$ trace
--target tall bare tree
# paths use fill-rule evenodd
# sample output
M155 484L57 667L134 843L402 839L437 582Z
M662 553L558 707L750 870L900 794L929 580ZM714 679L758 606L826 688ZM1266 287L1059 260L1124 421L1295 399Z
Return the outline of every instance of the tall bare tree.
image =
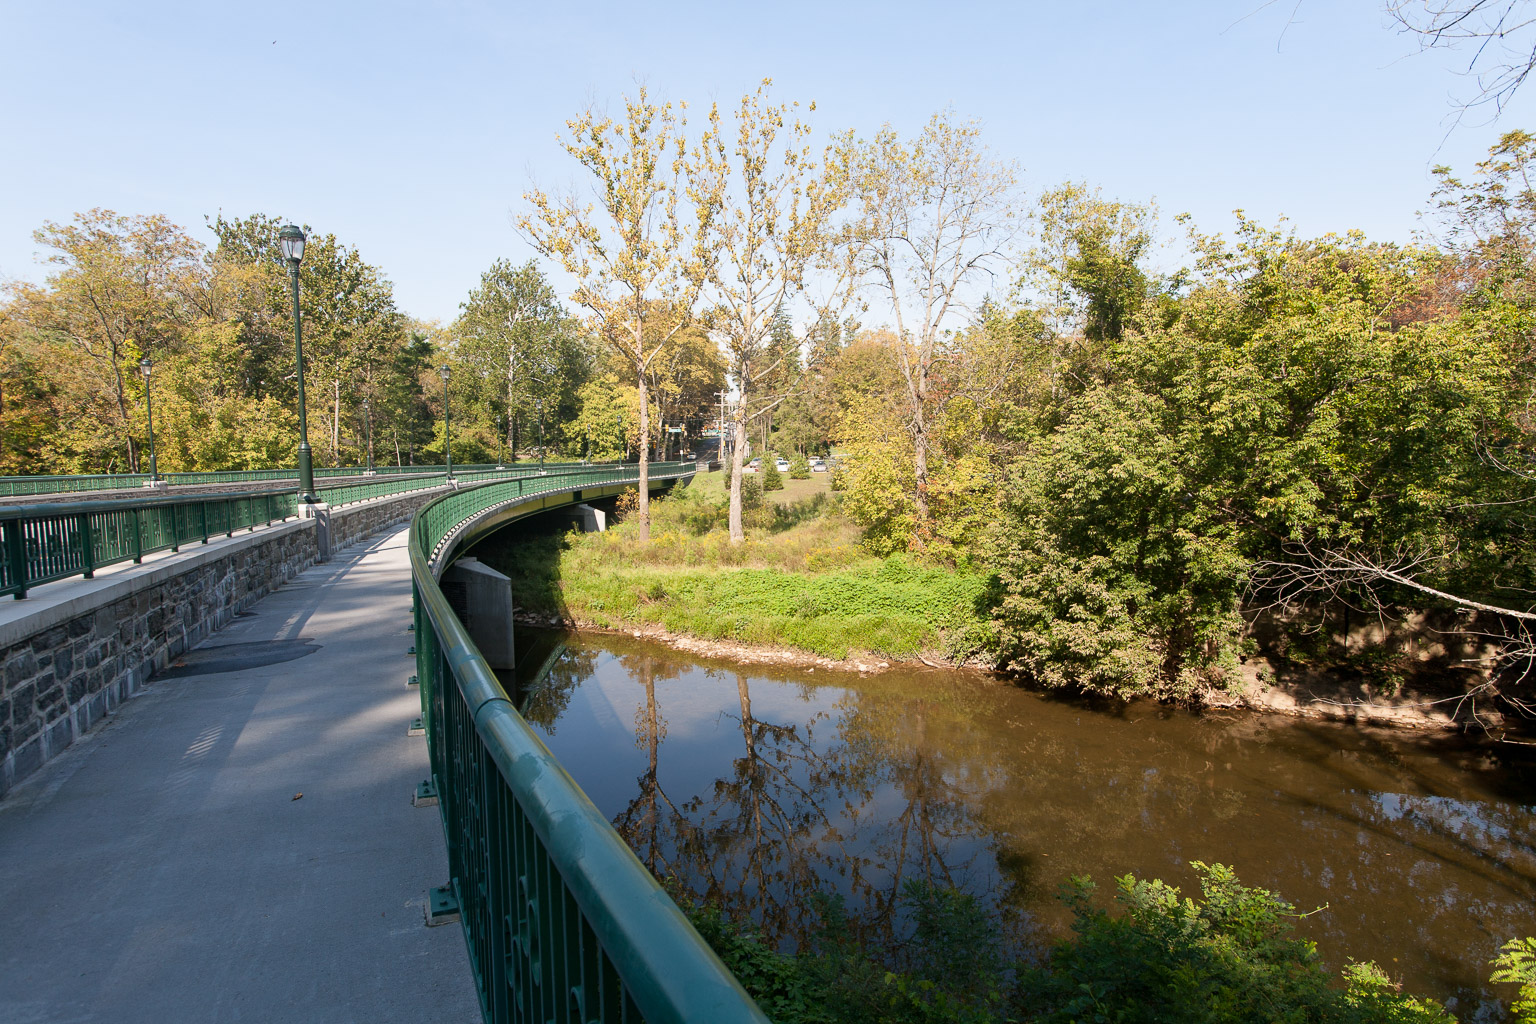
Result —
M540 252L555 259L577 280L573 301L587 310L594 332L609 344L633 371L639 395L640 437L649 438L648 370L655 357L689 323L716 254L715 218L721 202L721 185L699 154L714 144L708 133L694 152L687 149L685 110L652 103L643 87L636 98L624 97L625 119L617 121L592 109L567 122L568 133L561 146L591 174L593 203L585 203L574 193L551 196L536 188L524 195L532 210L518 218L518 226ZM649 540L648 449L640 444L638 527L643 540Z
M764 393L761 386L786 356L773 331L775 315L802 290L807 267L823 249L822 230L836 201L805 141L811 128L793 116L799 104L769 103L770 79L763 79L755 93L744 95L735 116L734 148L721 125L718 107L710 111L712 145L703 152L711 181L726 182L719 219L720 249L712 280L716 301L710 320L727 353L730 375L739 393L732 420L732 466L730 474L729 526L732 543L742 542L742 472L748 423L784 398Z
M1461 102L1461 114L1475 107L1492 106L1497 117L1536 68L1536 7L1528 0L1385 0L1387 13L1406 31L1417 37L1423 49L1465 49L1471 52L1464 73L1476 82L1475 94Z
M979 125L946 112L934 115L914 140L905 143L889 125L868 142L846 134L839 144L835 178L857 213L845 236L857 278L880 296L894 320L896 339L893 350L904 380L907 426L914 443L916 525L913 546L923 547L928 527L929 433L936 365L944 358L958 327L973 316L993 271L1001 265L1015 232L1016 170L1012 164L994 159L981 142Z

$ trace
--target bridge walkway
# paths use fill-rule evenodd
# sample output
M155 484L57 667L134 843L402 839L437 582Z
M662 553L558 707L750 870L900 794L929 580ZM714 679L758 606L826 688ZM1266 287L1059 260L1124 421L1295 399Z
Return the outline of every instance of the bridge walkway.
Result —
M0 1020L11 1024L268 1021L301 1022L476 1022L481 1018L460 927L424 927L426 890L445 881L446 864L437 810L410 806L411 790L429 773L425 743L406 730L419 711L419 696L405 681L413 672L408 531L404 525L383 532L296 577L152 680L148 690L0 800Z

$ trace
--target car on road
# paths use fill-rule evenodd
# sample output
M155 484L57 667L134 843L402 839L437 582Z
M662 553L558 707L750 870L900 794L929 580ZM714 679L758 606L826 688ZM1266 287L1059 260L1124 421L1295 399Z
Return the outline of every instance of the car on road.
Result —
M827 472L827 467L823 459L817 458L810 461L810 468L812 472Z
M776 469L782 472L787 472L790 467L788 460L782 458L778 458L775 463Z

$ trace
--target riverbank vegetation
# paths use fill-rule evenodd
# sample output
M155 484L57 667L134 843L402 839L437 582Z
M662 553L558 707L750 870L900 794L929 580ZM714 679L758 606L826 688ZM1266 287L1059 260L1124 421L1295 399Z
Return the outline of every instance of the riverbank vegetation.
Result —
M1196 701L1239 692L1259 678L1342 669L1390 692L1425 665L1453 684L1443 696L1499 693L1512 709L1536 661L1536 549L1529 543L1536 509L1536 199L1526 187L1536 136L1509 131L1471 175L1441 169L1423 236L1405 245L1348 233L1309 238L1239 216L1228 234L1162 224L1154 206L1109 198L1079 182L1024 195L1013 162L987 150L979 125L944 112L913 134L839 132L818 152L802 109L769 100L767 82L727 116L714 108L690 130L679 112L638 95L619 119L575 119L570 151L599 187L637 160L650 169L589 223L557 196L530 190L523 229L581 282L569 314L539 265L496 261L448 324L415 321L396 307L387 275L337 238L313 231L301 273L312 432L319 464L443 462L451 408L455 459L668 457L689 446L729 456L724 522L693 507L648 550L649 507L636 509L636 545L616 534L603 557L564 577L565 601L595 622L643 623L829 653L859 648L902 658L923 650L983 658L1040 686ZM296 441L291 300L272 215L211 219L212 248L162 218L94 210L35 234L53 273L43 284L11 283L0 306L0 467L15 472L138 470L145 465L147 390L154 389L160 469L261 468L288 462ZM810 513L760 501L779 476L770 453L792 456L791 484L835 448L841 524L808 525ZM598 266L594 240L630 221L647 225L633 257ZM1439 615L1417 635L1352 637L1349 624ZM789 580L749 574L778 546ZM765 471L743 473L749 445Z
M962 657L980 646L974 631L985 626L977 611L986 606L987 577L900 554L876 556L862 545L860 528L837 512L824 489L782 504L758 497L744 513L749 530L745 543L732 544L727 528L728 506L719 491L713 495L690 488L652 506L652 537L642 542L631 522L602 533L522 536L514 543L481 556L512 578L515 604L526 610L603 628L658 627L677 634L730 643L789 647L836 660L858 653L908 660L926 653Z
M879 951L850 941L839 903L831 897L820 902L821 929L815 941L795 954L781 953L707 905L695 904L693 922L775 1024L984 1024L1007 1021L1065 1024L1081 1021L1113 1021L1122 1024L1246 1024L1257 1021L1333 1024L1454 1024L1456 1017L1435 1001L1402 992L1376 963L1350 963L1336 980L1329 976L1314 944L1292 935L1297 910L1276 893L1244 886L1227 866L1196 864L1203 893L1193 898L1162 882L1120 876L1108 907L1089 878L1073 878L1061 893L1073 916L1073 934L1019 962L1009 962L997 927L970 895L917 881L907 884L902 901L910 922L906 941ZM1496 962L1499 980L1520 981L1525 944L1513 943ZM1532 1019L1517 1005L1516 1024Z

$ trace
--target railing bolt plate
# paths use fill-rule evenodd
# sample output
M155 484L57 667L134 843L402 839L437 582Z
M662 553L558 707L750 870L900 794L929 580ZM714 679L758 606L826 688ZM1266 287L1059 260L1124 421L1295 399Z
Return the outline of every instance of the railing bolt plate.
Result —
M418 717L413 719L408 729L408 736L414 736L424 735L424 726L422 718Z
M429 891L425 914L427 927L434 927L457 922L462 918L459 902L451 886L435 887Z
M416 788L412 800L412 805L416 807L433 806L439 803L438 793L431 779L422 781Z

